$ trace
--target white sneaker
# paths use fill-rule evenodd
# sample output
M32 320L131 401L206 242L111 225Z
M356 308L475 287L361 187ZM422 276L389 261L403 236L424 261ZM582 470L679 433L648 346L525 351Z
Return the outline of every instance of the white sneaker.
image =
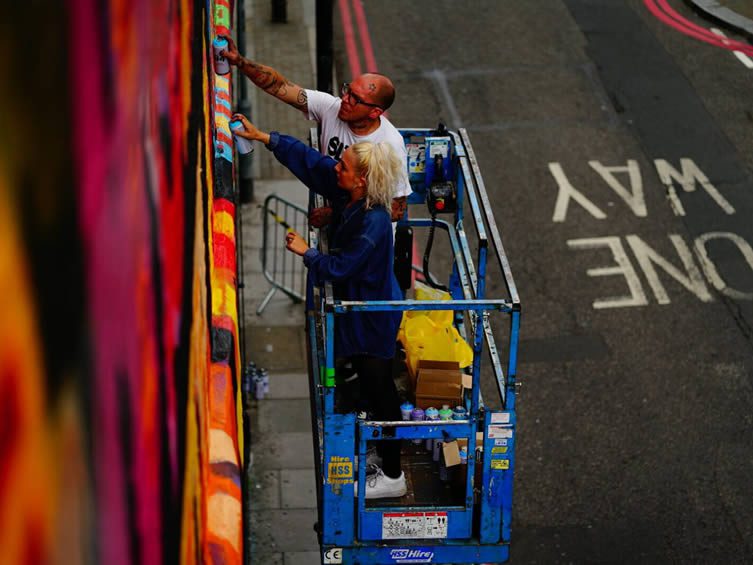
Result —
M366 480L365 499L403 497L407 492L407 488L404 474L402 471L400 477L394 479L386 476L381 468L377 468L375 473L367 476ZM358 496L358 484L356 480L354 484L355 490L355 495Z

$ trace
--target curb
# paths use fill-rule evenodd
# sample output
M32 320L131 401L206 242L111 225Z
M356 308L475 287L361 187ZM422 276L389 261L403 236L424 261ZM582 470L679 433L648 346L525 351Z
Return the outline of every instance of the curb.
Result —
M722 5L716 0L685 0L685 3L689 5L703 16L709 17L720 24L745 36L750 40L753 40L753 20L745 17Z

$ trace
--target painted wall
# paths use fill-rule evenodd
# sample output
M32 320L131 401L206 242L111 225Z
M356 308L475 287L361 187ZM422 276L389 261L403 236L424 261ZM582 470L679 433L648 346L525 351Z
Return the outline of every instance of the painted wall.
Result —
M0 81L0 563L22 563L240 563L242 558L240 402L234 187L227 121L230 109L230 81L212 72L211 38L230 26L230 0L69 0L65 2L26 0L5 8L0 29L0 76L16 79Z

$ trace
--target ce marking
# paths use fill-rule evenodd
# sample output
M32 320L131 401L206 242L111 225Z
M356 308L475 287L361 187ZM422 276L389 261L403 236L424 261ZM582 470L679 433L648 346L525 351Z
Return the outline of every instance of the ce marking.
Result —
M323 561L325 565L342 565L342 548L330 548L324 552Z

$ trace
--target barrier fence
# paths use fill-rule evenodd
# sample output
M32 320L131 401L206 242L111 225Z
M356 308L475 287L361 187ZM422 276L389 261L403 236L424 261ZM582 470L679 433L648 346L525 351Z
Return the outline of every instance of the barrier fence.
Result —
M263 272L265 277L272 287L262 301L256 311L257 315L261 315L275 293L279 290L286 294L296 303L303 302L305 295L305 268L301 259L286 249L284 243L286 231L292 230L306 237L308 230L307 210L272 193L265 199L262 212L263 216L263 238L261 252L261 260Z

